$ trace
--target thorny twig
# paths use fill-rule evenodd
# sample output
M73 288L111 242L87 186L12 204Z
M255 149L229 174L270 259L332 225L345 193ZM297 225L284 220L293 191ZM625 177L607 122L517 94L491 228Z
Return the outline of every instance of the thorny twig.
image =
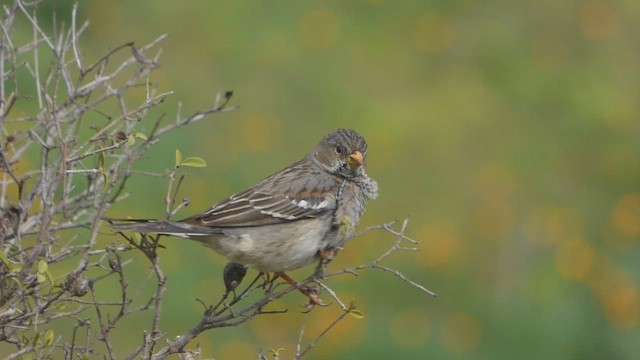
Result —
M98 353L115 359L119 350L111 335L122 319L135 312L153 310L154 314L149 339L154 342L160 335L160 307L165 278L157 256L150 258L156 281L156 294L148 301L136 301L140 296L129 296L130 285L123 268L131 261L122 259L121 255L135 247L116 245L103 249L98 246L98 237L103 232L102 221L112 202L125 198L125 185L131 176L131 167L161 137L182 126L205 119L208 115L229 110L230 91L221 94L210 107L171 124L161 125L162 116L151 119L149 111L160 106L173 92L157 93L149 81L161 53L159 45L168 36L164 35L139 48L130 42L106 52L93 62L81 49L80 37L88 25L77 22L78 4L71 10L71 27L59 26L51 29L39 22L37 6L40 2L14 1L4 5L0 26L0 130L4 138L0 143L0 170L3 174L0 196L0 286L0 341L11 345L14 351L7 358L16 358L30 353L57 358L56 349L65 349L65 358ZM54 334L46 326L64 319L76 319L77 325L70 340ZM119 301L104 301L101 280L116 276L120 289ZM132 103L130 91L146 83L146 99L141 103ZM32 36L25 42L14 33L31 28ZM54 278L54 266L56 272L64 268L73 269L70 273ZM91 331L90 318L98 322L98 333ZM126 54L127 49L131 53L121 61L115 61L115 55ZM87 331L85 339L78 335L77 330L84 327ZM91 301L81 300L90 291ZM114 110L110 103L117 103L119 110ZM151 128L146 141L142 135ZM35 164L27 163L26 158L34 160Z

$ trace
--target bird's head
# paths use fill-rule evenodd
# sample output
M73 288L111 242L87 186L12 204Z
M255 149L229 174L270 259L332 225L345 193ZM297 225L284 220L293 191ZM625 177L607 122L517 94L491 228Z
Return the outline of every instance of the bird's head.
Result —
M314 149L311 156L314 161L330 173L344 178L348 180L355 180L362 176L366 176L365 169L365 162L367 151L367 144L364 138L358 132L348 129L338 129L324 137Z

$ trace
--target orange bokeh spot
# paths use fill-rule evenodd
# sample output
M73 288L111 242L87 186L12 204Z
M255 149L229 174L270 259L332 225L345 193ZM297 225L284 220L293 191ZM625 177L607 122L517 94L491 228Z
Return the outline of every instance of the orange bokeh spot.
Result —
M620 234L628 237L637 239L640 235L640 193L633 193L625 195L622 199L619 200L614 209L611 218L611 222L614 227Z
M327 11L314 10L307 13L302 17L298 24L299 39L303 46L315 50L325 50L331 47L335 42L339 32L339 28L337 18L335 14Z
M640 325L640 304L638 290L635 286L626 286L624 287L620 287L606 294L603 298L605 314L608 320L617 327L626 328L636 327Z
M559 273L564 277L572 280L587 281L594 264L594 250L591 245L579 239L575 239L573 240L565 241L560 244L555 259L556 267Z
M419 234L418 239L425 244L422 250L414 253L420 263L429 267L442 268L450 264L455 254L459 252L461 246L461 242L459 232L449 224L433 224L423 228Z
M454 32L453 27L449 19L438 13L429 11L423 14L417 20L415 33L416 39L416 44L419 49L429 53L438 53L443 51L450 47L454 39Z
M473 351L481 342L482 334L482 330L479 321L470 315L462 313L458 313L450 317L445 324L442 333L442 340L444 344L450 351L458 353L465 353Z
M582 7L580 18L580 25L584 34L593 39L605 39L611 37L614 33L616 29L616 25L617 17L615 12L611 8L609 4L605 1L595 0L587 3Z

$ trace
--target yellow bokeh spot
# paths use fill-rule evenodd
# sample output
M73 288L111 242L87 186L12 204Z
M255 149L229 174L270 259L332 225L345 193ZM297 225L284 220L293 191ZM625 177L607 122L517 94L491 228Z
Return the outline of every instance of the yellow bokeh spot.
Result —
M467 353L472 351L480 344L482 336L482 330L479 321L470 315L462 313L458 313L450 317L445 324L442 331L442 342L450 351L458 353Z
M301 19L298 25L299 39L303 46L315 50L325 50L332 46L335 42L339 32L339 28L337 18L333 13L327 11L316 10L306 13Z
M237 129L242 141L240 142L242 150L254 152L262 152L270 150L282 143L282 125L281 120L269 113L251 113L236 122Z
M531 55L533 63L537 66L545 70L555 70L560 68L568 62L570 56L568 44L561 37L554 33L548 32L544 32L535 35L532 41L531 48Z
M429 332L428 320L424 312L418 309L405 309L396 314L392 320L389 329L391 338L397 346L405 348L413 348L422 346L426 343Z
M449 265L455 255L459 252L461 245L461 241L459 231L450 224L432 224L423 228L419 234L418 239L425 244L423 251L415 252L415 255L420 263L429 267L442 268Z
M421 50L430 53L438 53L443 51L450 47L454 39L454 29L449 19L438 13L430 11L423 14L418 18L415 29L416 45Z
M580 25L584 34L593 39L605 39L611 37L614 33L616 29L616 25L617 17L615 13L607 2L599 0L587 2L582 8L580 16Z
M605 297L616 289L629 286L633 283L629 274L622 269L618 268L616 264L603 252L597 252L594 261L594 266L588 279L588 283L596 296L602 301L604 301Z
M584 216L576 208L543 207L533 210L527 217L525 225L525 230L527 238L534 243L541 246L553 246L558 244L564 240L584 237Z
M627 286L623 287L620 287L606 294L603 299L604 303L605 314L608 320L617 327L624 328L636 327L640 325L640 301L637 287L631 286Z
M555 261L557 269L562 276L568 279L582 281L587 281L594 264L594 250L591 245L579 239L572 239L574 240L564 241L559 245L556 255Z
M261 343L281 347L288 341L295 338L297 335L299 325L297 317L284 316L276 321L269 317L258 317L248 323L248 325L251 329L251 331L254 335ZM291 297L296 297L296 300L303 301L301 297L297 297L299 294L290 294Z
M626 195L621 199L618 202L615 207L611 216L611 221L613 226L621 235L636 239L640 236L640 193L632 193Z
M217 353L216 358L223 359L252 359L257 358L258 352L259 354L259 349L254 348L252 344L244 341L231 341L220 346L219 350Z

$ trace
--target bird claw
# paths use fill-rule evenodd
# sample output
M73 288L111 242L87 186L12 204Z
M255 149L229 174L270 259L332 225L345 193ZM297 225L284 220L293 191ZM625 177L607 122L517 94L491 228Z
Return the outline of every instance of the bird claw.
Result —
M309 299L309 303L302 305L300 305L306 309L301 313L308 313L316 307L314 306L326 307L330 305L331 304L324 304L317 293L314 289L307 289L305 295L307 295Z
M302 313L307 313L311 311L315 306L319 306L323 307L331 305L329 304L324 304L319 297L317 289L307 286L302 286L295 282L293 279L283 272L279 272L275 274L280 277L291 285L295 287L303 294L309 298L309 302L305 305L303 305L307 310Z

